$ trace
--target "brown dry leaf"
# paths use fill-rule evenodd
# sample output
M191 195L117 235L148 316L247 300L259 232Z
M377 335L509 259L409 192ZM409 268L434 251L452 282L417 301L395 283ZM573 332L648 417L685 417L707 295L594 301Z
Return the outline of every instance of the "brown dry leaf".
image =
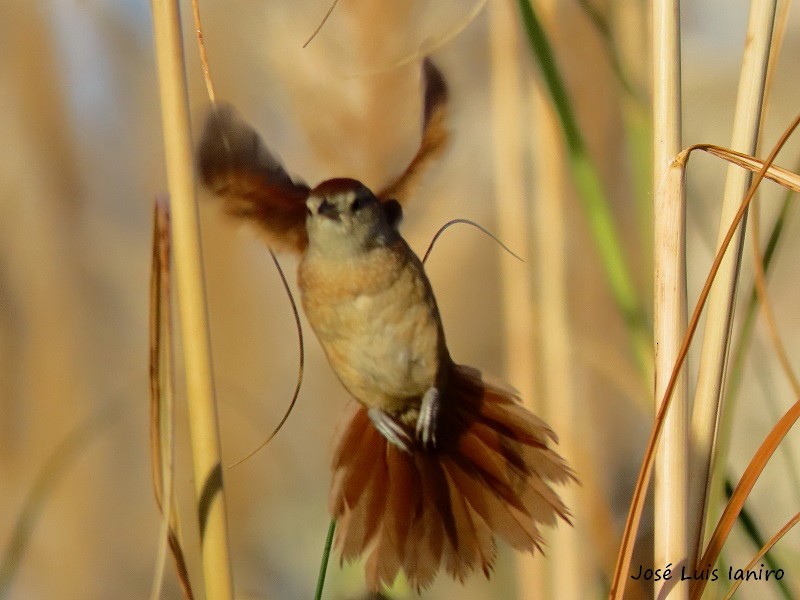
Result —
M174 509L174 493L172 487L172 446L174 442L172 427L172 350L170 278L170 219L167 197L158 197L154 204L154 219L150 300L150 436L152 477L155 498L162 515L163 530L172 555L184 598L190 600L194 598L185 558L180 541L178 516ZM159 597L163 570L163 558L158 559L151 597ZM162 384L167 393L162 393Z
M763 169L765 161L743 153L719 146L708 144L700 144L689 147L679 155L678 160L683 162L693 150L702 150L736 165L756 173ZM793 191L800 192L800 175L776 165L770 165L764 176L769 179Z

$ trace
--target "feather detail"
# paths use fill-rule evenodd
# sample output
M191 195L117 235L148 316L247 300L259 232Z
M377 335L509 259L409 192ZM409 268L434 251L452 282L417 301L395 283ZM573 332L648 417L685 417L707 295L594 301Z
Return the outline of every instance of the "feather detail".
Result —
M344 427L339 432L333 464L333 483L330 502L334 517L338 519L337 546L345 561L366 553L365 573L368 587L374 592L391 583L402 568L412 586L419 590L431 584L440 567L460 582L478 568L489 578L496 558L496 535L518 550L528 552L543 551L542 526L554 526L559 519L569 523L569 512L551 485L575 481L575 476L550 445L556 438L547 425L516 402L516 392L484 382L478 370L454 365L442 396L444 401L439 426L443 437L437 450L427 451L418 445L408 455L387 442L373 427L362 406L348 416Z
M305 251L308 241L305 225L306 213L306 201L311 192L309 186L297 179L291 177L276 156L270 151L254 128L242 119L231 105L221 103L214 108L207 118L197 154L198 170L202 184L224 199L224 208L227 213L255 224L266 235L268 243L276 250L285 250L301 253ZM423 62L424 98L423 131L419 149L403 173L376 195L382 203L388 222L395 228L402 217L401 203L405 203L412 194L427 166L441 154L446 144L447 134L444 124L446 118L448 94L446 82L440 72L427 57ZM322 187L331 182L322 182Z
M305 228L306 207L305 202L311 189L303 183L292 179L278 160L268 149L257 132L239 116L231 105L219 104L208 116L198 151L198 170L203 184L224 199L224 207L227 214L253 222L267 235L268 241L275 249L302 252L308 244Z
M441 155L447 144L448 134L445 126L448 104L448 89L442 74L428 57L423 62L424 108L422 134L419 149L403 173L378 193L377 197L382 200L395 200L403 205L415 191L421 177L428 165Z

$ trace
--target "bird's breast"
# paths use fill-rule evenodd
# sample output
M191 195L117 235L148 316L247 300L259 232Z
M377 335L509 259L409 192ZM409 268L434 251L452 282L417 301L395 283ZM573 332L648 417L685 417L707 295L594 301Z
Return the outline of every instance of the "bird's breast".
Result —
M337 376L352 395L363 404L394 412L406 409L409 402L418 402L420 396L430 387L436 384L444 345L439 316L430 286L418 260L402 241L402 246L374 249L351 260L334 260L308 253L300 264L299 281L305 312Z

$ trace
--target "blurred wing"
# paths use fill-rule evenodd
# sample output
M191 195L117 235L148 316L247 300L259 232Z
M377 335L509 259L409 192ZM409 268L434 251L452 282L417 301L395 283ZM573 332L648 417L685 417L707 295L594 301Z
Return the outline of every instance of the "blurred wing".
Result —
M208 117L198 151L198 169L203 184L224 199L224 207L227 213L252 222L267 234L269 243L276 249L302 252L307 244L307 235L305 230L306 202L310 189L304 183L294 181L265 145L256 131L239 117L235 109L229 105L219 105Z
M382 200L395 199L404 205L416 187L423 172L432 161L439 157L446 146L448 135L444 124L447 112L448 92L447 85L442 74L427 57L423 62L424 94L424 113L422 137L418 151L406 169L397 179L384 189L379 192L378 197Z

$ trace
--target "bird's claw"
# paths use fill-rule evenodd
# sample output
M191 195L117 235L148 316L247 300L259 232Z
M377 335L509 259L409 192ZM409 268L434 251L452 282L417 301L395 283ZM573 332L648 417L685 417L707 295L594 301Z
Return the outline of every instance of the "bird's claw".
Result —
M427 390L423 396L416 426L416 434L417 438L426 449L432 449L436 447L437 443L436 433L441 404L440 394L437 388L432 387Z
M368 416L377 430L391 443L403 451L410 454L413 442L413 440L408 434L400 423L393 417L387 413L375 407L368 409Z

